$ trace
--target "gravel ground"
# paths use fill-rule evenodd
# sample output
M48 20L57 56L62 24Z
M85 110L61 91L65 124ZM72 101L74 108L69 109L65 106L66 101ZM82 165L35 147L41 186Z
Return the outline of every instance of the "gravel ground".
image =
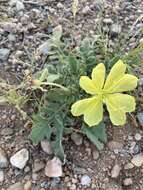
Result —
M134 121L129 121L127 125L122 128L118 127L108 126L108 142L104 150L100 152L85 138L78 136L65 139L65 147L67 159L66 163L61 169L61 164L59 160L55 158L52 162L50 160L52 159L51 150L48 142L42 142L41 145L33 146L28 137L30 131L17 112L13 107L6 105L0 106L0 189L3 190L63 190L80 190L84 189L91 190L143 190L143 110L142 101L139 99L139 107L136 116L138 123ZM113 48L119 34L128 34L133 37L124 45L128 49L137 45L139 41L143 40L143 36L140 35L143 28L143 0L86 0L80 1L79 9L74 27L73 22L73 18L71 10L71 0L63 0L59 1L49 0L35 0L31 1L10 0L12 1L0 0L0 71L1 77L7 80L11 83L17 82L21 77L25 69L33 63L37 67L41 66L45 60L44 56L36 56L36 52L39 46L43 44L56 26L62 25L64 30L64 36L73 35L77 44L83 36L96 34L98 28L102 20L102 29L110 33L110 40ZM48 167L52 165L56 168L56 172L60 173L63 167L63 175L61 178L57 177L51 178L45 176L49 173ZM137 94L140 98L142 95L143 78L141 78ZM140 70L140 78L143 74Z

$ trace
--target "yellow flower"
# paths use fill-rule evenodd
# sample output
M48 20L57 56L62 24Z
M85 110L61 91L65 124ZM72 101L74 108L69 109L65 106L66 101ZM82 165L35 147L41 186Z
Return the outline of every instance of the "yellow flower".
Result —
M136 103L134 97L126 94L120 93L123 92L130 91L136 88L138 79L134 76L129 74L125 74L126 69L126 65L121 61L123 60L119 60L112 68L105 82L105 74L106 72L104 64L99 64L94 68L92 72L91 79L89 77L85 76L81 76L80 81L80 87L85 90L85 92L92 95L92 97L77 101L72 106L71 111L73 115L73 116L77 116L84 115L84 120L87 125L92 126L99 124L102 121L103 117L103 104L106 104L110 117L111 120L114 125L122 125L126 123L126 112L131 112L135 110Z

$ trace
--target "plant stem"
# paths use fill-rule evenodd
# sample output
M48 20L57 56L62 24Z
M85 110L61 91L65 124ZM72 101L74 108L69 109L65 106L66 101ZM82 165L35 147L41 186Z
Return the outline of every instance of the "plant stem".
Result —
M46 85L55 86L60 88L66 91L69 91L69 89L59 84L51 82L44 82L41 84Z

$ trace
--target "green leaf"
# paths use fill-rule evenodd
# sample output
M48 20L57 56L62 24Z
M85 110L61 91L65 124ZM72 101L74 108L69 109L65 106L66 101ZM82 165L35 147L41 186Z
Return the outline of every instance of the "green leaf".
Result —
M98 126L90 127L84 125L82 128L82 130L88 138L98 149L98 150L102 150L104 148L104 144L101 142L106 142L107 139L105 131L105 127L103 123L99 124Z
M106 143L107 142L107 138L106 127L104 123L102 122L97 126L93 127L93 129L92 129L96 135L96 137L102 141L102 142Z
M12 89L8 91L6 96L7 100L9 103L14 105L20 108L23 107L23 104L24 106L27 100L27 96L24 96L20 94L17 90L13 89Z
M49 74L49 76L47 78L47 82L53 82L58 79L59 79L59 75L57 74Z
M120 59L121 59L121 54L118 54L116 55L111 59L107 61L107 65L105 62L105 66L106 64L108 68L107 67L108 70L111 69L112 66Z
M77 71L78 62L75 56L74 55L70 55L69 58L69 64L72 72L74 73L78 72Z
M48 78L49 72L48 74L48 69L46 68L41 71L41 75L40 75L39 79L42 83L44 81Z
M64 130L64 135L67 135L72 133L73 132L72 128L65 127Z
M63 135L64 126L63 122L61 118L60 119L56 117L54 122L56 129L56 139L54 143L52 145L55 155L61 159L63 162L65 157L64 154L64 150L62 145L62 141Z
M33 124L32 130L30 136L30 138L34 144L37 144L46 137L49 141L52 133L52 130L48 124L48 121L40 116L41 115L35 115L34 126Z
M59 88L60 89L54 89L50 91L49 90L46 97L48 98L48 100L58 102L65 102L66 97L68 96L67 92Z

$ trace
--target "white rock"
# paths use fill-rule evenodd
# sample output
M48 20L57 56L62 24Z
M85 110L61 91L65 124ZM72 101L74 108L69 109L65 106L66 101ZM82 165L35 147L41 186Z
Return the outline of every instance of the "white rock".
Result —
M124 167L125 171L126 170L134 168L134 165L132 163L127 163Z
M117 34L121 33L122 28L120 27L122 26L115 23L113 25L112 23L111 30L112 34Z
M49 177L58 177L62 176L62 163L59 158L55 157L53 159L47 162L45 169L45 175Z
M9 3L9 4L11 7L16 5L16 2L19 0L10 0Z
M143 43L143 38L141 38L139 42L142 43Z
M117 164L115 165L114 165L113 169L112 167L111 176L113 178L117 178L119 176L121 169L121 167Z
M57 5L57 8L62 9L64 7L62 3L59 2Z
M91 178L87 175L83 175L81 179L81 185L86 186L90 186L91 182Z
M114 21L110 18L106 18L102 21L106 24L112 24L113 22Z
M16 3L16 7L17 11L21 11L25 9L25 7L23 3L24 2L18 1Z
M44 152L50 155L53 154L52 148L50 142L47 140L42 140L41 142L41 146Z
M7 60L10 52L10 50L6 48L2 48L1 50L0 48L0 60L5 61Z
M4 171L1 170L0 173L0 182L2 183L4 180Z
M141 136L139 133L136 133L135 136L135 140L140 141L142 137Z
M15 35L11 34L8 35L8 40L11 42L15 41L16 39Z
M135 155L132 159L131 161L132 163L133 164L138 167L141 167L143 164L143 154L137 154L139 155Z
M133 182L131 178L126 178L123 182L124 186L128 186L133 184Z
M91 10L89 6L85 6L82 11L82 12L84 15L88 14Z
M139 77L138 83L141 87L143 84L143 77L141 77L140 79Z
M26 165L27 162L29 158L29 154L28 150L24 148L25 149L22 149L15 154L10 158L10 163L13 164L11 165L20 169L23 169Z
M1 169L9 167L8 166L8 161L5 153L0 147L0 167Z

